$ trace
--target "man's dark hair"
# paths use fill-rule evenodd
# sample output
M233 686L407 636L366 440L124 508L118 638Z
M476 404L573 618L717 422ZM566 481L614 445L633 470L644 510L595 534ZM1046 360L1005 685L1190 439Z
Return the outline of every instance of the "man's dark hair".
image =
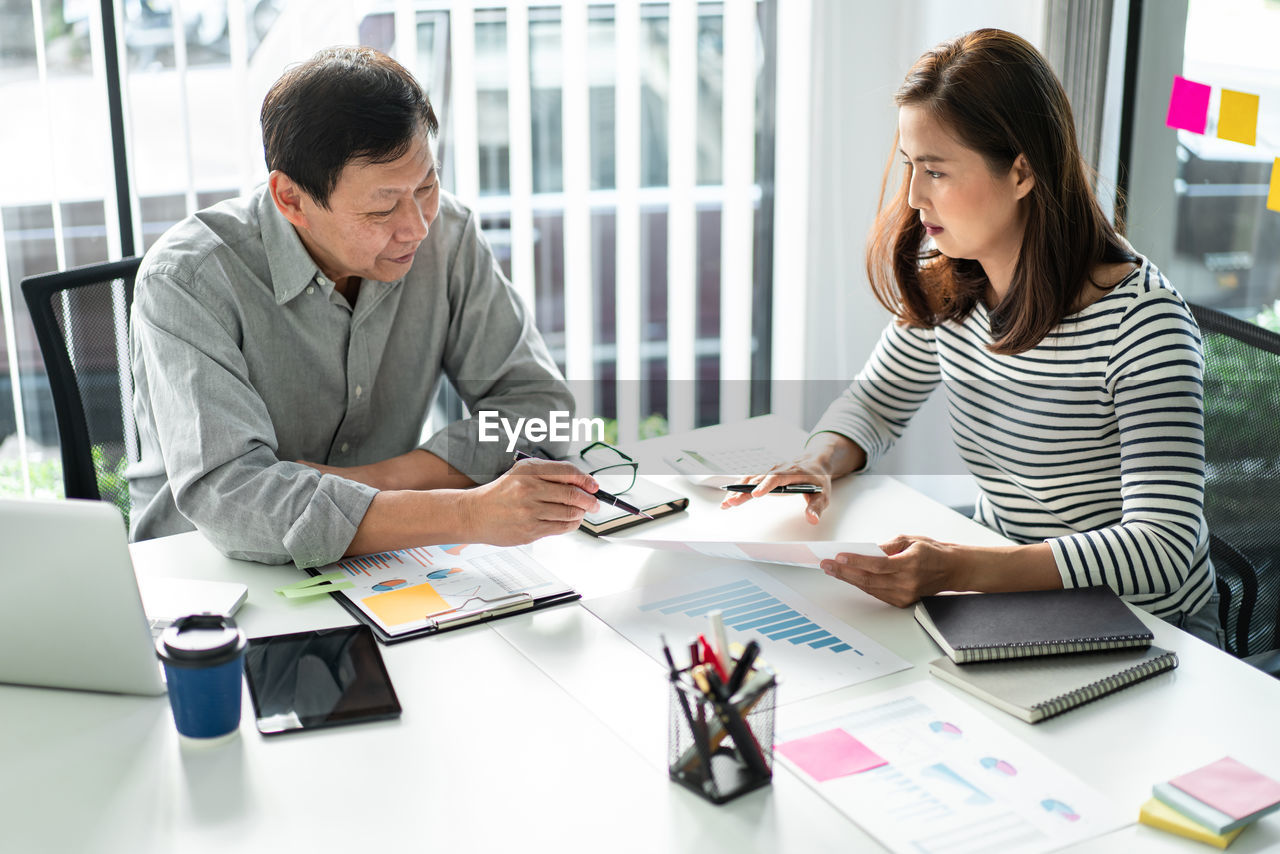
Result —
M424 126L432 137L438 132L438 121L427 97L409 71L387 55L366 47L333 47L320 51L307 61L288 70L268 91L260 113L267 169L282 171L321 206L326 207L344 167L350 162L387 163L405 155Z

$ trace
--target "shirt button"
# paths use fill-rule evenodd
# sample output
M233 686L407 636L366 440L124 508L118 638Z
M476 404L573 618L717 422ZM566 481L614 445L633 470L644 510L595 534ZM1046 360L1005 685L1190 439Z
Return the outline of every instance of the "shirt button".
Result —
M308 286L306 291L309 295L314 293L314 289L315 290L313 286Z
M345 453L349 450L349 443L343 443L342 448L341 446L341 451Z
M361 385L357 385L355 389L355 396L358 398L362 397L363 390Z

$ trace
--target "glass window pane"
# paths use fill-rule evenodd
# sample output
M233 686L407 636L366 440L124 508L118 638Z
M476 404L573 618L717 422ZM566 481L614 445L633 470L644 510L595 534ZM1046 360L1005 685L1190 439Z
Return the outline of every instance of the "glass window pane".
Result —
M59 459L57 425L44 364L20 287L23 278L57 269L52 207L45 204L0 209L0 224L3 228L10 286L10 298L13 309L14 342L27 438L27 456L29 465L36 467L41 461ZM6 369L3 381L4 400L0 400L0 431L10 435L16 428L12 395L13 389L6 352ZM60 467L45 470L41 483L44 489L60 489Z
M41 4L42 9L47 68L50 75L75 74L92 74L90 37L90 23L96 10L89 0L54 2L45 1ZM26 9L15 9L17 2L6 3L3 14L7 18L11 17L30 23L30 2L20 4Z
M1214 87L1205 134L1177 131L1178 154L1176 179L1177 205L1174 269L1167 271L1176 287L1189 300L1220 308L1256 322L1264 308L1274 323L1280 292L1280 213L1266 209L1265 202L1280 133L1280 113L1266 106L1280 101L1280 56L1267 39L1280 31L1280 5L1243 0L1190 0L1187 13L1183 75ZM1256 146L1218 137L1223 88L1260 96L1261 109L1257 113Z
M665 187L668 179L667 156L668 86L669 70L668 56L669 42L669 28L668 9L666 5L647 4L642 7L641 36L641 187Z
M615 21L612 8L593 6L588 24L589 123L590 129L591 185L592 190L616 188L615 146L616 48Z
M661 342L663 358L665 357L667 330L667 210L663 209L642 211L640 244L641 330L640 338L642 345L646 342Z
M535 301L535 324L542 334L554 359L563 371L565 366L564 253L564 217L561 211L543 211L534 214L534 257L536 286Z
M495 257L500 267L509 280L511 279L511 221L510 214L505 212L498 214L487 213L481 216L481 228L493 251Z
M615 247L616 213L612 210L597 210L592 213L591 230L593 277L593 291L595 299L595 339L598 348L607 347L608 359L602 359L598 351L596 360L597 366L613 359L613 346L616 342L617 325L620 321L616 313L616 260Z
M510 139L508 96L507 31L505 13L496 9L477 13L475 28L476 83L477 95L477 127L480 195L510 195L509 157Z
M698 21L697 53L698 89L697 183L701 185L716 185L722 182L724 57L723 30L723 16L718 8L703 6Z
M73 267L108 261L109 257L104 206L101 201L62 203L62 219L67 267Z
M563 190L562 154L562 102L561 23L558 9L531 9L529 26L530 50L531 120L533 163L533 188L535 193L559 192Z

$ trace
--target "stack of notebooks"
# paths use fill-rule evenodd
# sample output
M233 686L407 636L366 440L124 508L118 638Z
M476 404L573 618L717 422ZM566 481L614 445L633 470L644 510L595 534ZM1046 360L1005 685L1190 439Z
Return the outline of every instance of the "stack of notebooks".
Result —
M1249 824L1280 808L1280 782L1266 776L1229 757L1217 761L1153 787L1153 797L1142 806L1139 817L1141 823L1225 849Z
M1109 587L1093 587L1045 591L927 596L916 605L915 618L948 655L930 662L930 673L1029 723L1033 724L1178 666L1176 653L1152 646L1153 635Z

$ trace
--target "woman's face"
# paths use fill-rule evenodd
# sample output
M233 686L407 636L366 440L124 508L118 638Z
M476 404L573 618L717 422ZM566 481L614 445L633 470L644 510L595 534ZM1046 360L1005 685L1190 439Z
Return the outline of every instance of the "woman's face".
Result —
M1026 218L1019 201L1029 193L1035 181L1021 154L1006 175L994 174L981 154L957 141L948 128L924 108L910 105L899 108L899 130L900 152L910 171L908 203L916 211L939 251L949 258L978 260L989 277L1010 277L1021 245Z

